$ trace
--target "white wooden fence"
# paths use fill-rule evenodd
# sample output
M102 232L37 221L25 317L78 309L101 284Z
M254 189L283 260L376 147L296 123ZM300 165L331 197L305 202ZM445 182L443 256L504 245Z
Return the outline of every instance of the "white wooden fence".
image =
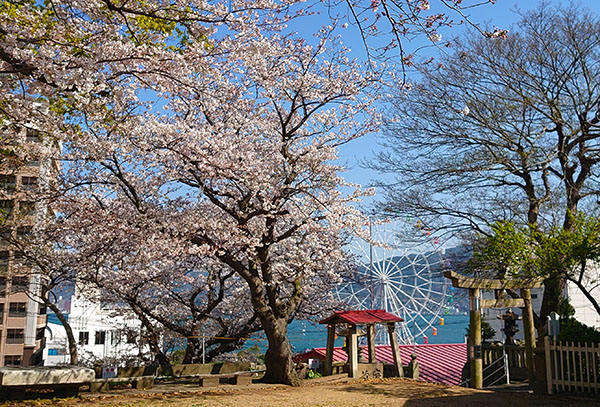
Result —
M569 342L555 342L547 336L545 342L546 373L547 379L548 393L567 391L595 393L600 392L600 344L585 344Z

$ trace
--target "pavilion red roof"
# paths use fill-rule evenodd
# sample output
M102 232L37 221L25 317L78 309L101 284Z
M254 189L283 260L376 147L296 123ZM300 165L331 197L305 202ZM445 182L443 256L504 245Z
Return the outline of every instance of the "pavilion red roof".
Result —
M416 352L419 365L420 375L420 380L457 385L461 383L462 368L467 361L467 345L463 343L456 344L435 344L401 345L399 347L401 356L402 364L406 365L410 362L412 353ZM387 345L377 345L375 350L376 356L376 360L388 364L393 364L393 358L391 346ZM299 354L294 357L294 361L306 361L309 359L316 359L325 360L326 348L315 348L310 351ZM347 354L343 351L341 347L334 347L333 362L347 361ZM361 347L364 358L368 359L368 351L367 347Z
M405 321L401 318L384 310L377 309L379 310L365 310L343 311L339 311L321 321L320 324L326 324L339 323L343 322L355 325L359 324L376 323L398 322Z

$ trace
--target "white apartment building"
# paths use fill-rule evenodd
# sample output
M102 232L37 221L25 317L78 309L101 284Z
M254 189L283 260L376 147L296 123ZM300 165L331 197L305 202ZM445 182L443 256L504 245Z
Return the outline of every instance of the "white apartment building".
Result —
M128 311L104 308L101 303L91 301L76 291L71 301L69 316L69 322L78 343L78 349L80 361L103 361L119 366L130 360L136 358L141 354L149 354L148 345L140 346L141 322ZM48 366L67 364L69 360L68 344L66 333L62 325L58 323L48 323L46 330L46 347L44 353L44 364Z

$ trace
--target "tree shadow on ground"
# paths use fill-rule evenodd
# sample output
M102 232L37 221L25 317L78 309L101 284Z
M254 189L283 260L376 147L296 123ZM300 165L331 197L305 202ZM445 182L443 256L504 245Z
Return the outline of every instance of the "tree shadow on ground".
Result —
M439 384L420 382L411 383L407 382L400 386L396 383L354 383L339 389L343 391L385 396L398 401L402 400L401 407L432 407L436 406L453 407L479 406L490 407L541 407L561 407L570 406L585 407L600 406L600 398L577 397L566 395L538 395L525 392L498 392L482 390L475 390Z

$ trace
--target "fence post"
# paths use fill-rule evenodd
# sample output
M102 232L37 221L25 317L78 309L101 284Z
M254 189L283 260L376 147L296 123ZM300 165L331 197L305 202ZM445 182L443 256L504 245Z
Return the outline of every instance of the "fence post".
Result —
M546 372L547 390L547 394L552 394L553 389L552 376L551 352L551 344L550 337L546 336L544 338L544 347L546 366Z

